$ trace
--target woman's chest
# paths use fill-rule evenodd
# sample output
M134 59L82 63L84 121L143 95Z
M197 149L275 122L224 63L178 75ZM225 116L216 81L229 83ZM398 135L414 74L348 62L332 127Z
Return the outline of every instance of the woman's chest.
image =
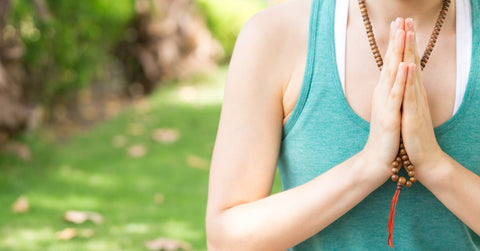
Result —
M370 121L371 103L374 88L379 83L380 71L376 65L374 57L372 53L364 30L358 29L362 27L356 27L356 29L348 29L346 43L345 80L345 97L354 112L366 121ZM444 123L452 117L455 103L456 85L456 71L457 73L455 42L455 32L441 35L423 72L423 84L426 90L428 100L434 126L436 127ZM428 34L420 34L417 43L420 58L423 53L423 44L427 44ZM384 37L379 39L379 45L382 55L384 55L389 43Z

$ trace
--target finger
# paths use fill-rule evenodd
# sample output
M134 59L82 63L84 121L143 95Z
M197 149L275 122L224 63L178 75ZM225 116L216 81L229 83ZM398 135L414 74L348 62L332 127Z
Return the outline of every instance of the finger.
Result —
M395 28L394 35L391 40L390 39L386 55L385 54L384 66L382 70L381 78L386 81L382 81L388 84L388 90L390 90L392 86L396 76L398 68L399 63L403 60L403 54L405 43L405 31L402 29L403 27L402 23L404 23L403 19L399 18L395 21Z
M405 30L406 32L410 31L414 32L415 31L414 28L414 23L412 18L406 18L404 24Z
M403 101L403 105L404 111L407 111L417 106L416 100L416 96L415 79L416 70L417 66L415 64L411 63L408 66L405 88Z
M397 73L394 85L393 86L390 93L390 103L392 111L400 111L403 101L405 88L407 79L408 69L408 64L401 62L398 67Z
M408 17L405 21L405 26L406 38L404 54L404 62L410 63L414 63L418 65L420 65L420 59L417 46L415 29L413 19Z
M398 66L399 62L401 62L403 58L404 40L404 20L401 18L397 18L392 28L391 35L389 43L385 57L384 64L384 68L387 67L392 68L396 70Z

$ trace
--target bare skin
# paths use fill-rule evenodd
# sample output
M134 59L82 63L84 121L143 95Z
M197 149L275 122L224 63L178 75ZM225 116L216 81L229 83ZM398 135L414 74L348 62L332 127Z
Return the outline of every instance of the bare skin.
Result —
M249 21L240 34L230 67L221 118L212 162L207 213L208 250L285 250L305 240L326 227L347 212L387 180L390 175L390 164L397 151L401 131L411 159L416 166L417 178L443 203L475 232L480 234L480 223L476 218L480 209L480 203L471 200L471 194L480 194L480 178L466 169L442 152L433 134L433 127L451 118L454 97L455 65L445 66L445 60L456 62L450 48L455 41L454 8L451 10L435 52L423 74L415 65L419 59L415 40L409 38L415 36L421 45L429 36L441 4L440 0L424 0L420 9L417 1L401 0L367 0L374 28L378 22L375 32L385 63L381 74L377 69L367 43L353 55L349 40L362 36L366 37L359 15L351 5L347 36L347 58L346 67L347 99L356 113L371 123L369 139L364 149L356 155L304 185L270 196L281 141L282 127L294 107L302 82L306 59L308 35L308 21L311 0L293 0L258 14ZM379 24L407 14L417 19L415 32L411 22L400 19L386 28ZM363 76L354 70L358 64L367 65L371 75ZM364 89L371 99L359 98L359 89ZM394 8L382 6L382 2L389 2ZM444 74L438 83L436 74ZM439 92L439 85L446 89ZM404 105L403 115L399 108ZM304 231L292 231L300 228ZM352 79L363 79L356 82ZM441 102L448 99L452 102Z

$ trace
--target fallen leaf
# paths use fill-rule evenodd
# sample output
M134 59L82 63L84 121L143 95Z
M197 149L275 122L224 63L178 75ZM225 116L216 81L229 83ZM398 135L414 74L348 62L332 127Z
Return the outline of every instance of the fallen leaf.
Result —
M103 218L101 214L94 212L80 211L68 210L64 215L64 219L69 222L71 222L77 224L81 224L89 220L97 224L99 224L103 223Z
M144 98L142 98L135 102L134 106L136 111L139 113L145 114L146 113L150 111L150 107L151 107L149 102L148 99Z
M187 157L187 163L190 167L198 169L207 169L208 167L208 161L204 159L194 155L191 155Z
M12 211L15 213L24 213L28 212L30 207L29 208L29 203L27 197L23 196L20 196L14 203L12 206Z
M121 108L121 103L116 99L109 99L106 104L105 107L105 111L107 115L107 116L111 117L115 116L120 112Z
M179 99L185 102L190 102L194 101L197 97L198 96L198 92L197 89L191 86L183 86L179 91Z
M177 129L165 128L161 128L154 130L152 134L152 138L159 143L170 144L174 143L179 139L180 135L179 131Z
M5 148L7 151L16 155L20 158L25 161L27 161L31 160L31 153L30 149L27 145L20 143L16 142L13 142L6 144Z
M192 249L190 244L183 241L165 238L158 238L156 239L151 241L147 241L145 244L146 248L150 250L162 250L169 251L184 250L188 250Z
M127 142L127 140L125 136L121 135L116 135L112 140L112 145L117 148L120 148L125 146Z
M67 228L61 231L58 231L56 234L57 239L62 240L69 240L77 236L77 232L76 229L72 228Z
M158 193L154 195L154 203L158 205L163 203L165 199L163 194L159 193Z
M128 148L128 152L129 156L130 156L134 158L139 158L145 156L147 151L146 147L143 145L135 145Z

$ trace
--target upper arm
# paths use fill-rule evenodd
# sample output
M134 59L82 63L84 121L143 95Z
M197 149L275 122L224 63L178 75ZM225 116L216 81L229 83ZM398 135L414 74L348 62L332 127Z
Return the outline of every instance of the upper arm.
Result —
M280 147L283 127L282 86L288 81L293 68L292 51L287 50L289 41L285 37L285 27L278 16L282 10L267 10L253 17L245 26L239 36L230 66L225 89L225 95L215 147L212 160L209 189L208 214L219 212L237 205L261 199L269 195L273 181Z

